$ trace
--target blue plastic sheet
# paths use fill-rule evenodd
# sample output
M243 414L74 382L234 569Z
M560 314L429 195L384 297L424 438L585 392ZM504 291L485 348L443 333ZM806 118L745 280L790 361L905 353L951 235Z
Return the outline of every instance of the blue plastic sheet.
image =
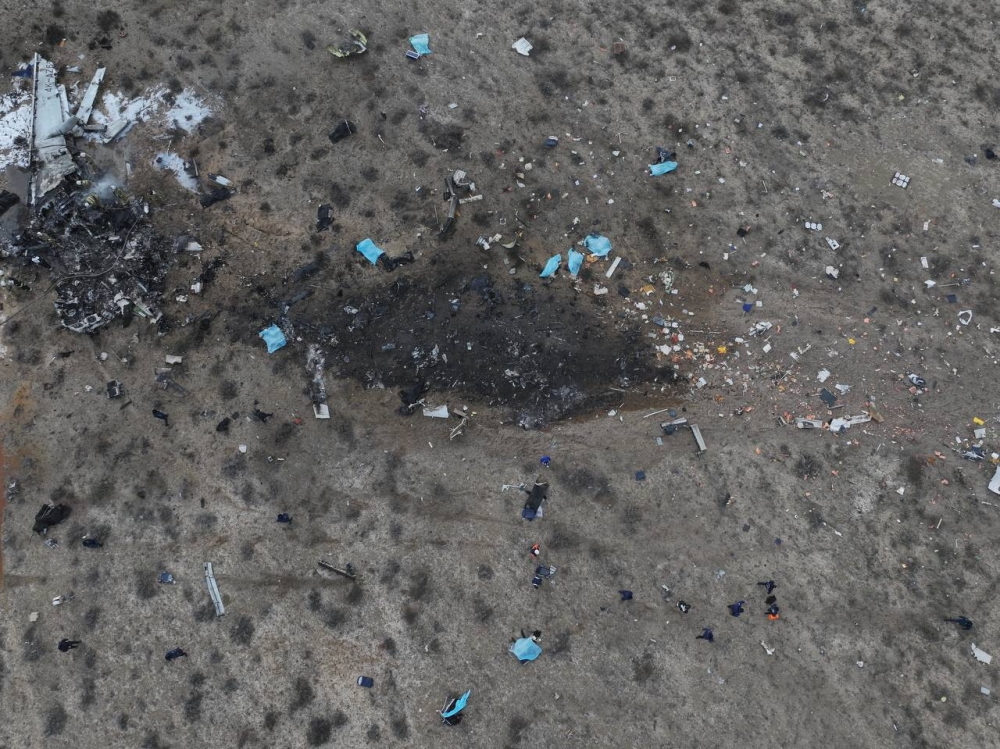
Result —
M611 241L602 235L596 234L590 234L585 238L584 243L586 249L596 256L600 257L604 257L608 255L612 248Z
M579 272L582 266L584 259L584 255L570 248L568 255L568 268L571 275L575 277Z
M425 33L421 34L415 35L409 39L410 44L416 52L418 56L423 56L431 54L431 50L429 47L429 35Z
M530 638L519 638L510 647L509 652L516 656L521 663L526 663L534 660L542 653L542 648L534 641Z
M450 718L462 711L465 707L471 694L471 689L457 699L451 709L441 713L442 718Z
M561 262L561 253L550 257L540 275L541 278L546 278L551 276L559 269Z
M357 244L356 249L359 252L374 265L377 263L379 257L384 254L383 250L375 245L373 241L368 237Z
M649 165L649 169L652 176L659 176L673 171L677 169L679 163L672 161L666 161L659 163Z
M259 337L264 340L267 346L267 352L271 354L285 346L287 341L281 329L276 324L271 326L259 332Z

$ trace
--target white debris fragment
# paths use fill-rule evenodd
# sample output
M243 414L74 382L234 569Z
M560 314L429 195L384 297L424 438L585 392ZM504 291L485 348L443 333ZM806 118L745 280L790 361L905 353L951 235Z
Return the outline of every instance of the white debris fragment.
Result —
M316 419L330 419L330 413L328 405L324 403L319 404L313 404L314 415Z
M840 384L835 384L835 388L843 395L845 395L850 391L851 387L850 385Z
M929 269L929 264L928 259L925 255L920 258L920 262L923 269Z
M896 171L891 181L892 184L899 187L904 189L908 187L911 178Z
M611 278L617 269L621 261L621 256L617 256L609 268L606 273L606 278Z
M101 139L104 144L109 144L130 127L133 121L123 117L116 120L106 126Z
M449 410L447 405L444 405L436 407L423 407L423 415L427 417L440 418L448 419L449 415Z
M827 276L835 280L839 277L839 269L831 265L825 267L825 272Z
M841 245L837 240L827 237L826 241L831 249L835 251L839 249Z
M989 665L992 660L992 656L984 651L978 648L974 642L971 646L973 656L980 662Z
M767 655L770 656L774 654L775 650L774 648L768 646L765 641L761 641L761 645L764 649Z
M991 692L990 688L985 686L981 686L980 690L982 694L988 696L992 693Z
M824 383L831 375L830 371L826 369L822 369L817 373L817 378L820 383Z
M524 56L529 56L530 51L533 49L533 46L526 38L522 37L513 43L512 48L520 54Z
M106 68L99 68L96 72L75 114L79 127L83 128L88 124L98 92L100 85L103 81L106 70Z
M823 227L821 223L814 222L810 222L806 221L808 222L804 222L804 226L807 230L816 231L821 231Z
M165 363L170 365L177 364L181 364L183 361L183 357L175 355L165 355Z
M865 413L857 416L852 416L840 417L833 419L830 423L830 431L835 434L845 431L852 426L859 424L866 423L871 421L871 416Z
M992 493L1000 495L1000 467L998 467L988 486L988 488Z
M965 326L970 325L973 315L972 310L963 310L958 313L958 319L961 324Z

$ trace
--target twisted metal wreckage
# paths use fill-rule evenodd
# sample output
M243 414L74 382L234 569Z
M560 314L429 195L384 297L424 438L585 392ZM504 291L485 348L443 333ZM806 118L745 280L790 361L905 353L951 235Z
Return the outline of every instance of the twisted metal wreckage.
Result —
M98 69L75 112L71 114L65 86L57 84L55 65L36 54L33 61L30 188L28 192L32 213L26 228L0 249L0 255L21 261L23 271L37 271L38 266L52 271L56 296L54 304L63 326L77 333L91 333L120 316L126 326L138 314L163 327L162 313L157 308L163 289L170 254L188 248L172 246L170 241L154 232L149 222L149 204L125 192L111 175L102 174L87 154L77 148L77 140L91 134L109 144L132 124L124 119L106 126L88 123L106 69ZM28 289L27 279L9 275L8 284Z

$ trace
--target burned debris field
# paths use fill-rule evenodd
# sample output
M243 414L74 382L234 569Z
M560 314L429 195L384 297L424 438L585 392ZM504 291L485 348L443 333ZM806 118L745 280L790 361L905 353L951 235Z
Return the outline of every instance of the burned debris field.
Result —
M994 8L987 4L687 2L647 8L577 2L509 5L152 2L136 9L63 0L7 7L0 63L0 747L722 747L984 747L997 745L1000 627L994 604L1000 567L1000 319L997 288L1000 175Z

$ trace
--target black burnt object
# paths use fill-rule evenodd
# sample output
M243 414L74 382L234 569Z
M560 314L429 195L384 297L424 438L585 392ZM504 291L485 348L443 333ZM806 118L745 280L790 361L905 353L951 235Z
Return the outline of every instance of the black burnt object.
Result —
M421 403L422 399L428 388L427 383L423 380L419 380L402 388L399 392L399 396L402 402L399 412L402 415L408 415L412 414L415 407Z
M149 220L149 205L117 188L92 188L97 179L88 174L88 186L71 193L61 188L36 207L28 225L0 254L36 272L38 268L50 268L56 291L54 305L63 326L75 332L90 333L118 317L126 319L137 313L165 326L157 307L164 289L164 279L173 256L170 241L154 233Z
M335 144L353 135L357 130L356 124L346 119L340 121L335 127L333 131L328 135L330 141Z
M61 504L44 504L36 514L33 529L34 532L42 534L46 533L48 528L64 521L70 514L71 510L68 506Z
M316 228L316 232L321 232L329 229L333 223L333 215L332 206L329 204L323 204L319 206L317 213Z
M203 208L207 208L215 204L229 199L235 193L226 187L217 187L201 195L199 199L200 204Z
M415 259L411 251L407 251L396 257L390 257L385 253L379 256L378 261L379 265L389 273L400 266L413 263Z
M11 208L19 202L19 197L15 194L5 190L0 190L0 216L2 216Z

